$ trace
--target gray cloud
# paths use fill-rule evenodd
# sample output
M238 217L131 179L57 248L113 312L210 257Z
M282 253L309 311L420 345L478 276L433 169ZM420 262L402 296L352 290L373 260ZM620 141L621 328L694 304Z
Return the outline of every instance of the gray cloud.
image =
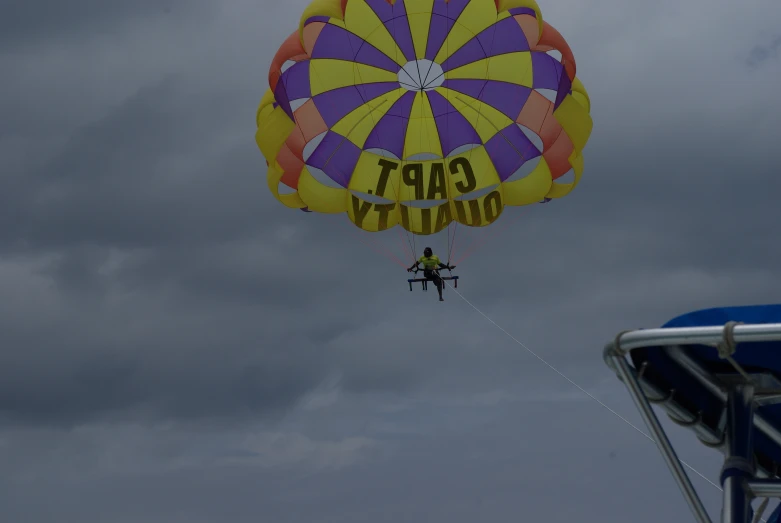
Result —
M762 63L778 58L781 47L781 35L777 35L766 45L756 45L751 50L747 62L751 66L756 66Z
M343 433L305 438L281 429L270 434L246 425L241 436L212 427L195 434L170 428L121 426L112 428L84 427L64 445L51 446L51 437L30 431L13 434L9 438L25 438L27 447L39 449L39 458L18 457L16 462L3 461L8 474L2 490L8 493L7 514L49 520L48 505L37 503L31 485L74 518L135 522L151 517L161 521L213 521L226 518L239 522L269 519L288 522L310 520L315 514L319 521L363 521L367 516L383 521L502 521L511 516L537 514L558 522L588 516L611 522L625 521L628 513L641 522L645 512L637 512L637 506L647 502L650 488L659 501L651 517L684 518L687 510L652 443L585 400L560 397L546 400L526 394L524 401L514 398L479 404L431 402L431 406L407 402L389 411L390 404L375 400L371 405L351 405L348 420L360 413L367 421L387 420L384 425L370 424L362 438L345 437L345 415L335 406L305 416L312 425L323 427L327 418ZM682 453L682 458L712 475L717 473L712 452L697 446ZM394 433L388 422L395 419L402 428L419 418L418 428L427 437ZM719 492L700 478L693 479L710 506L718 502ZM95 502L87 504L70 501L87 489L96 494ZM682 430L671 427L671 436L677 443L687 441ZM637 468L638 462L647 462L652 479ZM631 408L625 397L618 408ZM560 415L551 417L551 407Z
M77 39L85 34L109 34L121 29L134 29L151 18L171 15L173 17L191 16L196 13L204 15L213 14L214 10L206 4L198 2L184 2L180 0L141 0L132 4L110 4L96 0L77 0L66 4L46 1L28 2L20 0L3 0L0 4L0 9L4 14L0 27L0 44L7 45L22 44L31 45L54 40Z
M266 85L268 63L306 5L303 0L289 3L240 1L223 5L187 2L69 3L67 7L14 3L0 24L0 158L0 296L0 468L0 501L11 520L136 522L287 521L505 521L520 514L546 521L683 519L688 512L651 443L572 387L474 310L470 303L568 376L638 424L626 392L599 360L602 345L621 329L657 325L686 310L717 305L776 301L780 290L776 146L778 68L747 66L745 57L781 14L778 3L741 14L742 31L735 31L734 6L672 2L644 6L610 1L542 4L543 13L571 44L592 100L595 129L586 151L586 172L579 187L565 199L525 210L512 208L489 230L458 230L454 254L462 280L441 305L430 292L408 291L404 269L361 242L376 241L407 264L409 256L397 234L363 235L343 216L310 215L282 207L267 192L264 162L253 140L255 110ZM714 479L720 460L675 426L671 429L684 457ZM715 515L719 491L697 479ZM445 253L449 242L441 236L415 240ZM660 515L637 510L658 498ZM469 244L497 234L467 258Z

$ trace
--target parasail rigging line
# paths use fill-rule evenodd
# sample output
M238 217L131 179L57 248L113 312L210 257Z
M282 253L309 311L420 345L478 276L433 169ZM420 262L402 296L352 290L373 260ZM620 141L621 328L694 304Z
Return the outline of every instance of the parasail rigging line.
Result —
M473 304L455 288L447 282L445 282L461 299L492 324L520 346L541 362L604 408L652 442L657 443L654 439L627 419L593 395L550 363L511 334ZM682 465L688 468L717 489L722 490L719 486L696 469L684 461L679 459Z

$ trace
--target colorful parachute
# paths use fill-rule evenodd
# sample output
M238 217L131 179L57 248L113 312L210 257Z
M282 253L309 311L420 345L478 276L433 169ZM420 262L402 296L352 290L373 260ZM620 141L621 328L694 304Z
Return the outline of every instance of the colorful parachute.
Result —
M268 189L286 206L321 213L347 213L352 223L367 231L381 231L400 224L405 230L421 235L437 233L454 221L469 226L485 226L497 220L506 205L519 206L562 197L574 188L583 173L582 151L591 132L590 100L576 73L575 60L564 38L544 20L534 0L313 0L301 18L299 28L282 44L271 65L269 87L258 108L256 142L268 162ZM574 182L557 184L556 180L573 170ZM547 51L559 51L560 62Z

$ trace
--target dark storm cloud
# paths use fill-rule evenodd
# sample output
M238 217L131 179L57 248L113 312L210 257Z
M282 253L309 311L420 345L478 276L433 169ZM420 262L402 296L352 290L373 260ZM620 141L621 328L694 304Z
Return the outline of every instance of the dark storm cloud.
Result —
M361 521L395 516L414 521L504 521L512 519L608 521L680 519L688 513L653 445L551 371L448 288L445 303L406 285L407 272L361 242L376 239L408 263L395 230L387 235L362 235L344 217L307 214L284 208L267 193L265 164L253 141L255 110L266 86L269 61L308 2L217 2L55 3L49 10L17 2L0 23L0 153L3 159L0 198L0 430L0 502L14 520L136 523L190 521ZM579 187L565 199L526 210L509 209L498 225L515 220L460 265L459 293L570 378L637 422L625 390L599 359L602 345L623 328L655 326L691 308L779 299L777 136L777 67L746 67L746 53L762 41L752 60L770 56L772 23L779 4L741 13L742 31L735 31L734 5L698 1L640 5L601 1L541 3L543 14L570 42L592 101L595 129L585 153L586 171ZM715 478L721 462L675 427L684 456ZM455 259L468 251L469 241L495 232L493 228L458 232ZM448 245L443 236L416 241L444 253ZM718 492L701 480L709 507L719 506ZM658 512L639 510L650 498L660 500Z
M42 168L24 174L3 197L15 219L4 222L4 250L9 260L46 259L34 276L52 281L50 309L70 317L35 333L31 321L9 324L4 331L5 346L18 348L6 364L1 409L8 419L60 422L85 419L114 410L203 416L261 410L288 405L319 381L321 372L305 332L284 333L291 324L267 324L270 318L307 299L298 285L305 283L312 294L323 287L308 277L305 264L286 265L285 256L296 255L306 262L298 245L286 249L273 234L277 226L258 203L264 181L250 165L258 159L249 148L232 147L216 157L199 156L193 169L176 170L175 159L191 157L192 144L210 141L226 98L219 92L197 102L210 109L208 113L186 110L196 100L177 96L177 81L170 78L142 90L100 120L81 129ZM270 358L237 357L249 349ZM335 327L308 323L320 334ZM177 294L178 300L166 300L166 289ZM115 304L129 294L131 303ZM235 306L248 304L250 312ZM47 384L42 389L35 375Z
M135 293L137 305L167 297L169 327L134 335L113 318L118 340L127 337L145 349L129 363L104 363L85 373L115 372L116 406L124 409L151 400L183 411L189 388L170 378L145 385L144 363L153 352L187 354L188 344L229 335L224 331L253 335L264 343L261 359L283 350L298 354L289 371L305 380L293 388L299 393L316 384L323 372L295 370L339 365L346 372L342 386L357 392L404 389L434 374L448 358L477 359L467 352L453 350L466 333L445 329L433 335L426 322L409 325L403 300L425 311L430 294L389 298L404 284L372 276L388 263L380 257L367 271L341 270L334 264L370 264L370 251L350 249L349 224L307 216L275 206L266 193L260 157L250 139L252 128L247 114L247 139L219 151L199 150L223 129L236 125L235 99L227 87L196 91L187 88L191 78L179 73L143 86L95 121L78 127L69 140L36 170L22 173L3 207L18 220L5 221L8 255L35 254L48 257L38 273L51 280L63 300L85 300L83 327L90 311L97 311L116 294ZM478 285L477 274L491 274L490 257L472 256L462 289L491 314L510 320L500 306L521 299L518 327L536 343L544 343L532 327L539 318L555 318L565 307L580 308L613 287L640 279L662 282L654 271L661 260L683 272L695 266L717 270L771 266L775 247L757 235L739 235L744 225L727 212L723 188L743 166L727 147L714 149L713 143L742 137L682 116L674 126L627 112L632 100L653 95L638 78L632 98L616 96L607 89L591 88L597 125L587 152L588 173L572 197L535 210L492 242L492 249L508 249L508 234L525 246L519 259L497 273L507 286ZM763 214L753 219L758 232L770 232L773 207L760 204L772 191L756 192L749 183L732 185L729 199L755 201ZM328 342L323 333L332 340L332 349L313 358L314 349L297 351L292 346L303 338L314 344ZM323 315L320 306L358 292L359 303L334 307L332 315ZM295 320L270 326L263 310L293 313ZM226 361L250 341L238 337L221 347ZM226 389L241 381L240 368L225 364ZM73 361L88 361L102 344L122 343L105 336L92 343L93 351ZM233 317L233 323L194 321L210 307L215 318ZM765 249L767 255L748 260L738 254L751 247ZM770 164L759 163L750 176L769 179ZM240 328L239 321L252 316L243 307L256 308L255 327ZM78 417L104 408L84 401L67 401L84 407ZM389 317L387 329L372 324L371 316L380 312ZM585 78L602 64L579 60ZM504 344L503 335L494 333L473 339ZM173 384L182 394L167 402L165 384ZM453 322L453 312L431 318L432 324ZM295 226L296 238L286 242L284 226ZM713 257L726 236L732 249ZM69 398L64 384L50 403ZM467 379L474 382L491 373L491 366ZM491 327L478 321L469 324L477 333ZM295 328L298 337L285 339L285 328ZM702 105L689 108L689 114L704 114ZM665 68L684 66L684 60L664 64ZM448 301L457 307L458 297L448 292ZM474 313L463 303L458 315ZM193 383L200 373L188 367ZM69 346L80 346L75 332ZM671 116L675 108L659 104ZM62 377L76 371L64 366ZM177 331L183 323L189 335ZM189 411L198 412L198 399ZM280 390L280 398L294 399ZM237 100L251 99L242 92Z
M16 349L4 351L0 410L5 421L71 425L97 418L125 417L147 419L194 418L199 419L262 416L283 410L323 378L323 365L315 344L304 335L296 335L266 325L252 328L252 318L242 311L216 310L193 313L172 313L170 306L138 303L133 308L147 309L147 313L128 315L104 305L99 308L87 305L89 300L81 300L81 312L71 313L65 326L46 321L46 333L31 334L29 324L4 327L4 346ZM272 309L258 306L255 313L268 319L278 315Z
M6 472L0 491L7 493L6 513L50 521L49 506L62 507L66 513L85 521L107 519L132 522L149 520L151 513L160 521L211 521L228 518L238 522L264 520L299 522L316 517L318 521L365 521L367 515L379 521L391 520L451 522L502 521L516 517L538 517L547 521L573 520L623 522L630 514L632 521L685 520L689 511L652 442L590 403L527 398L489 404L411 405L394 414L380 400L345 413L328 409L311 424L343 427L341 435L303 439L284 432L264 437L247 427L241 437L210 428L196 434L157 427L147 429L155 436L147 439L137 427L106 428L84 427L64 445L51 445L52 435L29 431L8 434L8 443L23 439L45 459L15 456L1 462ZM365 438L343 439L352 429L343 423L360 413L363 421L399 420L399 428L415 426L424 435L395 433L389 423L372 425ZM711 476L719 472L712 450L696 446L680 456ZM720 502L720 492L696 476L692 479L710 508ZM690 438L669 422L674 443L684 443ZM92 503L69 502L87 489L94 494ZM638 510L651 496L658 502L654 511ZM616 402L622 411L632 407L627 396ZM273 452L258 454L256 445L273 447ZM52 505L35 502L44 494Z
M201 2L177 0L140 0L132 2L107 2L99 0L77 0L66 2L59 2L55 0L1 0L0 11L4 14L0 20L0 45L28 44L42 41L73 38L78 39L86 34L112 33L123 27L136 26L152 17L171 15L182 17L197 13L206 14L212 11L208 2Z
M86 242L108 247L148 247L172 243L199 242L238 235L261 218L254 194L263 188L262 179L255 173L234 167L256 160L246 148L223 151L219 157L192 156L192 145L209 141L219 120L220 108L228 104L223 92L199 98L179 96L177 79L167 78L157 84L142 89L103 118L76 131L62 150L48 159L43 167L31 172L21 173L12 191L3 194L4 207L18 219L3 222L4 245L18 245L23 238L26 247L32 249L55 249ZM208 111L192 111L188 104L207 106ZM184 159L188 167L178 169L176 162ZM254 183L254 191L247 191L247 182Z

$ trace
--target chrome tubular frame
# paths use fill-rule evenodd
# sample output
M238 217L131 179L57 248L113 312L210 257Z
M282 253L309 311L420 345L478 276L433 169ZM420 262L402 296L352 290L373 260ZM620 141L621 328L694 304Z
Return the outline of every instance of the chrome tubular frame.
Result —
M652 407L652 403L660 404L672 420L693 430L701 442L722 452L725 458L720 479L723 489L722 523L752 523L753 511L750 503L757 497L781 497L781 480L776 477L776 472L757 468L754 457L754 431L758 430L781 446L781 431L756 412L756 406L781 402L781 382L769 373L748 375L741 371L733 375L712 375L682 350L683 345L711 346L720 352L725 343L740 344L765 341L781 341L781 323L771 324L644 329L621 333L603 351L604 361L624 383L698 523L712 522ZM692 412L675 400L674 391L662 391L643 378L644 366L637 370L628 362L626 356L633 349L654 347L663 351L702 385L723 402L723 424L716 430L702 422L701 413Z

